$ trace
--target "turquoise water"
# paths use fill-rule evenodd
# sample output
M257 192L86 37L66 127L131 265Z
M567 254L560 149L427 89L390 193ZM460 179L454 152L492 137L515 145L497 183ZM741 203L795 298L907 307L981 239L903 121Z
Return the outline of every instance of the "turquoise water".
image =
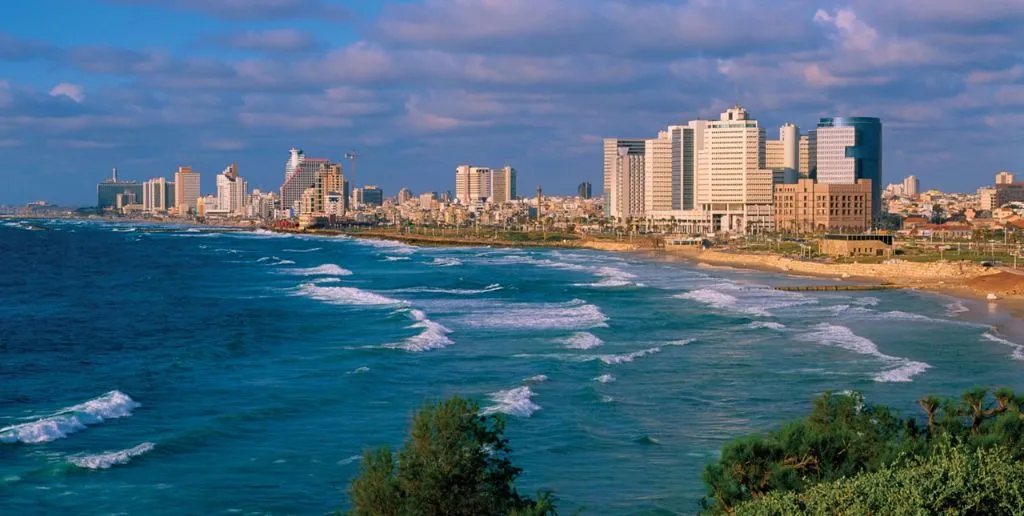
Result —
M793 294L764 289L764 285L821 283L813 280L694 266L641 255L555 250L418 248L390 242L73 221L35 221L50 231L31 231L15 220L0 223L0 510L7 514L67 513L82 514L319 514L346 506L344 491L365 446L401 443L413 411L425 402L456 393L476 398L486 410L509 414L508 432L524 490L553 489L567 511L584 506L587 514L693 514L703 493L699 473L729 438L769 427L806 412L811 396L826 390L860 389L871 400L914 412L914 400L926 393L954 394L971 385L1005 385L1024 390L1024 347L998 333L984 314L972 316L967 302L916 292Z

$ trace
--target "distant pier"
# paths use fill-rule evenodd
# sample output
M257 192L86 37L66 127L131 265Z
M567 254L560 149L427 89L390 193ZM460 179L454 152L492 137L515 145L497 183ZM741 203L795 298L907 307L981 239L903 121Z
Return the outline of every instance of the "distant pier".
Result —
M835 291L868 291L887 290L900 289L904 287L894 285L810 285L806 286L786 286L774 287L775 290L793 292L812 292Z

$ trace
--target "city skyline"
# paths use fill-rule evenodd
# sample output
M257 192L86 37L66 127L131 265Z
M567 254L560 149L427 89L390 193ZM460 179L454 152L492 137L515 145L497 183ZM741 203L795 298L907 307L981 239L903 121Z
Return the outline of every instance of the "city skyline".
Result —
M757 114L762 126L773 128L789 121L806 130L826 116L874 116L884 119L886 177L918 176L933 187L968 192L997 170L1020 170L1021 156L1014 145L1024 120L1013 108L1024 103L1024 62L1012 52L1024 37L1013 29L1024 19L1024 5L1014 1L965 6L962 2L910 0L889 5L861 0L850 2L645 2L630 5L618 0L487 2L483 0L366 3L323 0L284 0L248 5L235 1L43 0L30 3L7 2L0 9L0 145L5 155L0 203L15 204L42 198L65 204L88 205L96 181L115 165L125 178L141 182L188 164L203 174L203 193L213 190L212 176L227 163L237 162L252 185L269 190L278 183L282 151L299 144L313 155L339 161L352 149L360 151L360 184L379 184L386 192L435 190L448 182L452 163L516 163L523 185L542 183L548 193L571 194L581 181L601 184L601 135L631 135L714 115L738 102ZM609 45L608 33L620 35Z

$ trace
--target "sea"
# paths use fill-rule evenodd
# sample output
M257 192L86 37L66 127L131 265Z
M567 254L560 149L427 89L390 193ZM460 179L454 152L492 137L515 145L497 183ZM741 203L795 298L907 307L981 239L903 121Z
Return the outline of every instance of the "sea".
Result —
M1024 389L1024 340L1005 330L1014 320L998 306L916 291L786 293L771 286L819 284L827 280L700 266L661 255L546 249L416 247L392 241L288 235L265 231L77 220L0 220L0 514L323 514L348 507L346 490L367 447L400 446L417 408L455 394L477 400L483 413L504 415L522 493L552 490L565 514L694 514L704 493L700 473L731 437L765 431L808 412L813 397L826 391L860 391L868 399L916 415L916 399L928 394L955 396L973 385Z

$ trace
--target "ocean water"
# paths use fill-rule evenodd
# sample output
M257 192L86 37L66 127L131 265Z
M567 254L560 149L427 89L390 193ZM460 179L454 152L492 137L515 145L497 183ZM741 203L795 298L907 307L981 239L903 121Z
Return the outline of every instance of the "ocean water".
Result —
M413 412L425 402L457 393L477 399L488 413L506 413L515 463L523 468L521 490L552 489L566 511L584 507L586 514L691 514L703 493L699 473L731 437L766 429L807 412L811 397L826 390L857 389L871 400L914 413L914 399L929 393L952 395L977 384L1024 389L1024 344L998 329L1007 315L972 311L970 302L908 291L808 294L773 291L768 286L822 281L699 266L652 256L581 251L483 248L420 248L392 242L80 221L32 221L48 231L0 220L0 512L7 514L319 514L346 507L345 487L357 471L364 446L400 445Z

